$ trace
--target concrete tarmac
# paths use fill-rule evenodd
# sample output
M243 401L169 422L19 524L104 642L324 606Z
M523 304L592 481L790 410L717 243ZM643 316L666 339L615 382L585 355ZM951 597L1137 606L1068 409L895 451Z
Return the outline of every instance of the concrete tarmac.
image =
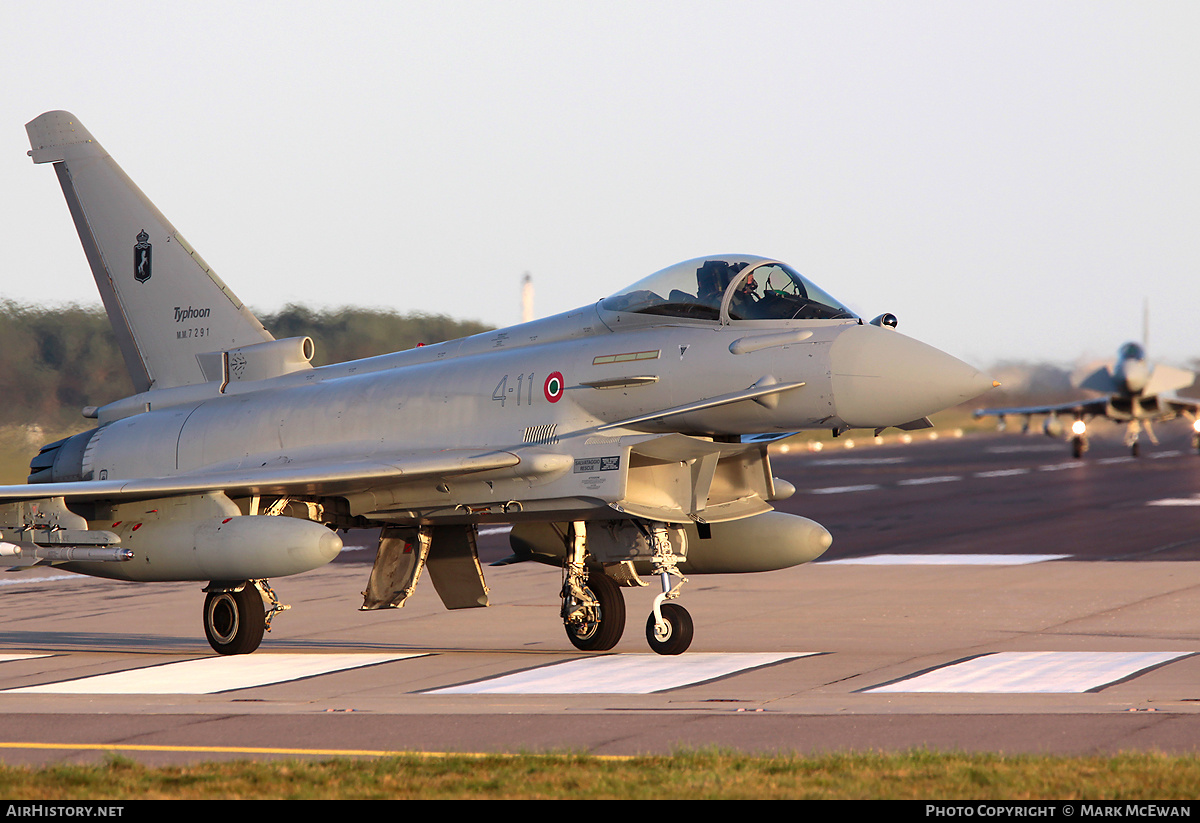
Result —
M200 584L124 584L35 569L0 577L0 760L10 763L95 762L114 752L152 764L236 758L366 756L392 752L578 752L619 756L713 746L755 753L912 749L1080 754L1141 750L1194 753L1200 746L1200 458L1190 449L1186 428L1172 428L1131 459L1115 434L1097 439L1083 461L1071 460L1066 444L1040 436L978 435L789 453L774 459L775 473L796 485L798 493L778 507L822 521L834 535L833 548L817 563L763 575L693 576L681 600L696 621L696 641L679 659L651 655L643 633L655 587L625 591L629 617L624 638L610 654L584 655L569 645L558 618L560 571L530 564L485 568L492 606L447 613L427 580L401 611L358 612L372 552L351 550L325 569L272 582L287 610L254 655L219 659L203 640ZM491 528L480 539L484 564L508 554L506 535Z

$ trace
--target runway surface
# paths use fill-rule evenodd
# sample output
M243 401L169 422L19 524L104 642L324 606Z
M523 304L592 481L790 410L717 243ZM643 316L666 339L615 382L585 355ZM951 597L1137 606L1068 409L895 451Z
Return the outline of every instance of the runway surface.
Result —
M427 580L401 611L358 612L372 552L351 550L325 569L272 582L291 610L280 615L257 654L232 658L214 656L202 636L200 584L122 584L37 569L0 576L0 760L11 763L97 761L112 751L150 763L279 756L374 755L398 751L465 752L569 751L618 756L711 746L757 752L928 749L1003 752L1109 753L1124 750L1200 750L1200 483L1200 457L1190 450L1186 428L1164 428L1161 445L1143 444L1142 457L1129 458L1117 434L1097 441L1083 460L1072 460L1063 442L1012 434L834 447L774 457L775 473L798 488L779 508L823 522L835 536L832 549L816 564L760 575L694 576L681 598L696 620L696 640L687 654L667 659L648 652L643 627L656 589L625 590L630 619L623 640L611 653L586 656L569 645L558 618L560 571L530 564L485 568L492 607L446 613ZM484 564L509 554L504 530L491 527L480 536Z

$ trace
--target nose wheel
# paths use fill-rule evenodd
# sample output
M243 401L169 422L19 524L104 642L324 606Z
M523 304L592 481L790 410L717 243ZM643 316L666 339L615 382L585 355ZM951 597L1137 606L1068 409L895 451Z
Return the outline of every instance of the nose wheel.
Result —
M662 603L658 610L661 617L653 613L649 616L646 627L646 636L651 649L660 655L678 655L687 650L693 640L693 622L689 612L683 607L674 603Z

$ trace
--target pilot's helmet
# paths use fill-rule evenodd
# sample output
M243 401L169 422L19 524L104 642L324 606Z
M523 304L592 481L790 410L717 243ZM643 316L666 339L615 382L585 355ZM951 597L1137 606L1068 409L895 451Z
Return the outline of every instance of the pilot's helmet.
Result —
M729 282L731 276L728 272L729 264L721 260L706 260L697 270L697 282L699 296L721 294Z

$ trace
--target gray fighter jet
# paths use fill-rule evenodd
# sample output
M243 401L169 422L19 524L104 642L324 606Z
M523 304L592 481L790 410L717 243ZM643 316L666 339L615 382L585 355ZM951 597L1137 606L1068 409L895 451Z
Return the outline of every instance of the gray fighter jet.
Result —
M1028 430L1032 417L1044 415L1043 433L1055 438L1067 436L1074 457L1080 458L1088 448L1088 421L1098 417L1126 423L1125 444L1136 457L1139 452L1139 432L1144 429L1152 442L1158 443L1151 423L1171 420L1183 414L1193 425L1192 448L1200 448L1200 420L1196 419L1200 401L1174 396L1174 392L1192 385L1195 379L1193 372L1164 364L1151 364L1146 357L1144 346L1134 341L1122 345L1115 360L1092 371L1077 382L1078 387L1099 393L1095 398L1041 406L976 409L974 417L997 416L1003 429L1006 416L1024 417L1024 429ZM1069 428L1064 426L1062 417L1070 422Z
M688 575L770 571L809 561L828 549L831 535L813 520L772 511L795 487L772 476L767 443L797 430L928 426L928 414L973 398L993 384L973 367L897 332L889 315L869 325L783 262L749 255L713 255L668 267L593 305L499 331L316 369L311 338L274 339L71 114L46 112L27 125L34 162L53 164L138 394L84 413L96 427L43 447L32 462L28 485L0 487L0 549L17 567L49 562L72 572L130 581L206 582L202 624L213 649L222 654L251 653L281 606L267 580L318 568L341 551L340 529L382 529L361 609L400 608L426 568L443 603L450 609L487 606L489 596L475 546L479 524L511 523L512 561L537 561L563 568L561 616L570 642L583 651L611 649L626 623L622 588L660 583L646 626L647 642L660 654L679 654L692 642L692 619L676 601Z

